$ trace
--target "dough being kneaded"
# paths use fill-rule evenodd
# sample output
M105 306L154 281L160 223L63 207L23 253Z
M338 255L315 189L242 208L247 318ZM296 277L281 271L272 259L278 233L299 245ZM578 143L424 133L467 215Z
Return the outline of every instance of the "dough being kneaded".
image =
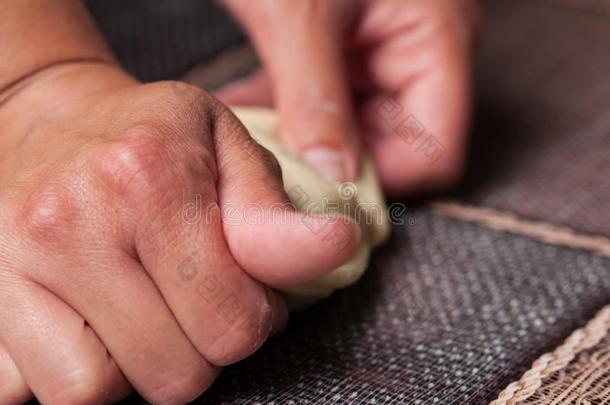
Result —
M277 125L276 113L272 110L263 108L233 107L232 110L256 141L275 155L281 167L284 187L289 197L297 210L311 214L336 212L353 217L363 230L360 244L348 262L331 272L309 282L281 288L292 310L303 308L330 294L336 289L345 287L357 281L366 269L372 249L387 239L390 230L386 206L373 166L367 158L363 160L359 179L353 183L349 182L338 185L328 180L306 164L279 142L274 135Z

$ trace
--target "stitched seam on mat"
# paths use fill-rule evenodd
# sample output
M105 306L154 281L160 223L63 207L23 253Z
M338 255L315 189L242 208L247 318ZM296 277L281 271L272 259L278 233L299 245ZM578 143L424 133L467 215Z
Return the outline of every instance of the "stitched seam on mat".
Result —
M511 213L499 211L494 209L469 205L455 201L443 201L430 204L435 212L453 218L473 222L485 227L529 237L546 243L588 251L610 257L610 238L604 236L583 234L566 227L555 225L549 223L522 219Z
M538 389L542 385L542 381L551 374L566 367L579 353L596 345L607 335L610 328L610 304L600 310L584 327L576 330L557 348L552 352L544 354L535 361L530 369L524 373L520 379L511 383L503 390L499 394L497 398L490 403L490 405L512 405L531 397Z
M475 223L487 228L508 232L538 240L546 243L589 251L610 257L610 238L577 233L572 229L543 222L524 220L511 213L498 211L490 208L474 206L455 201L442 201L431 204L434 211L445 216ZM520 379L509 384L490 405L512 405L531 397L542 384L543 380L553 373L566 367L579 353L596 345L610 332L610 304L598 312L595 317L582 328L576 330L553 352L544 354L537 359L529 370L524 373Z

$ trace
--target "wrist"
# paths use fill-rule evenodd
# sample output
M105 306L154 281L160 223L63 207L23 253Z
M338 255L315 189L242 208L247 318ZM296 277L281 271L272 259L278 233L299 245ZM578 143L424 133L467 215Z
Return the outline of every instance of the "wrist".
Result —
M80 71L80 69L88 69L99 66L100 67L104 66L110 69L114 69L121 70L120 66L113 60L90 58L85 59L81 58L63 60L50 62L34 70L20 73L19 77L0 89L0 112L8 105L12 103L11 99L24 97L21 94L27 94L31 91L35 93L42 93L42 89L48 86L52 87L55 82L60 83L68 78L68 73L72 73Z
M82 61L76 62L70 61L54 64L38 71L17 82L0 94L0 163L7 159L6 155L30 133L32 128L43 122L76 122L79 118L96 109L100 100L124 90L139 83L113 62ZM56 133L58 138L66 134ZM48 138L39 142L49 142Z
M4 92L38 72L59 64L82 61L111 63L115 58L80 0L68 0L57 2L46 0L21 0L17 2L9 0L0 0L0 5L3 11L0 20L0 59L11 63L0 64L0 92Z

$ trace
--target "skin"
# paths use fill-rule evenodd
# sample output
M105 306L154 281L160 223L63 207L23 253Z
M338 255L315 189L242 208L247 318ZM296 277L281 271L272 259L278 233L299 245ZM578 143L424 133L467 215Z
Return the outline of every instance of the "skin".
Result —
M221 90L217 95L224 103L240 105L274 105L280 115L280 134L287 145L327 176L338 181L353 180L357 175L361 156L365 152L372 157L386 192L394 196L431 191L453 184L461 174L464 160L470 101L472 49L480 18L477 1L471 0L299 0L287 2L275 1L223 0L225 4L248 31L261 58L263 69L250 77ZM413 116L444 149L442 156L433 162L425 153L399 136L401 124L409 115Z
M203 91L178 82L140 83L120 69L79 1L1 0L0 59L12 62L0 66L0 329L0 405L20 404L35 396L44 404L112 404L135 390L153 404L182 404L198 396L212 384L222 368L251 354L285 324L288 315L285 303L272 287L307 281L344 264L358 245L359 227L343 218L329 216L309 218L290 209L275 159L250 139L244 128L222 103ZM446 1L407 2L403 8L392 0L359 3L315 1L281 2L279 8L262 8L263 2L250 2L252 19L244 17L245 3L227 1L227 6L244 21L263 58L266 71L221 93L223 100L262 103L275 101L282 118L284 141L300 153L320 146L341 151L340 171L328 164L311 163L338 181L357 176L360 152L365 149L373 156L388 192L406 192L418 187L446 184L460 164L467 108L467 58L470 22ZM387 131L366 108L374 99L390 93L447 143L447 162L424 167L419 156L391 138L371 135ZM376 78L353 98L352 90L361 90L353 66L365 66ZM347 51L367 63L352 63L338 55ZM457 26L464 26L457 49L447 36L458 35ZM291 34L300 47L296 55L289 53ZM267 220L252 221L252 207ZM243 90L254 89L254 99L248 99ZM312 221L324 232L311 232ZM412 70L401 60L415 60Z

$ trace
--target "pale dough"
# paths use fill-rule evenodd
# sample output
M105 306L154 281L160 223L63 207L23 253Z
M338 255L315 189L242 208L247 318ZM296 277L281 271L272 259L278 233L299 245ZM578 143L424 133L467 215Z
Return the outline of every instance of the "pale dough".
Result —
M336 289L346 287L359 279L367 267L372 248L380 244L388 237L390 229L385 201L373 167L369 160L365 159L362 165L360 178L354 183L335 184L325 178L308 166L279 142L274 136L277 121L275 111L266 108L232 107L233 111L256 141L274 154L282 169L284 187L292 202L299 211L312 213L327 212L336 212L356 218L363 231L362 239L357 250L348 262L332 272L309 282L281 289L292 309L302 308L330 294Z

